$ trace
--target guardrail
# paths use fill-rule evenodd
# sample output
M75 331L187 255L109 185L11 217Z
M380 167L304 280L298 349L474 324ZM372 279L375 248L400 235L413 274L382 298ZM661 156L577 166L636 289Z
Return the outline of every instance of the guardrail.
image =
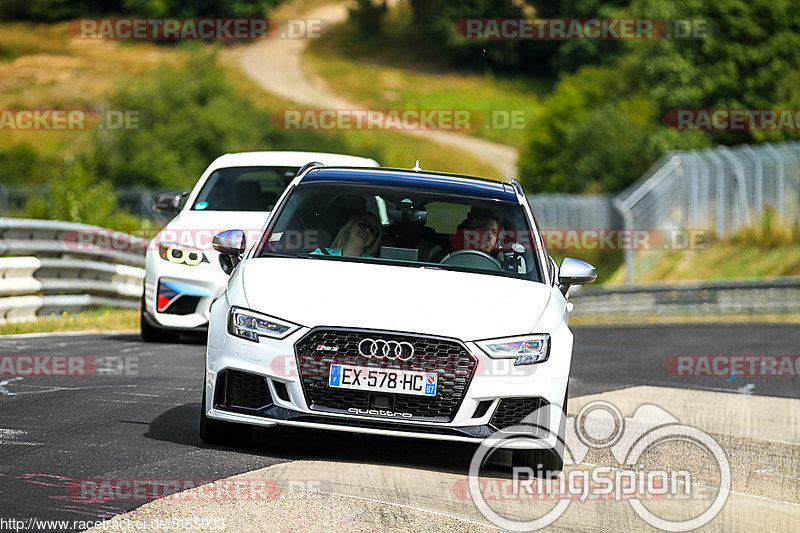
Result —
M78 311L90 306L103 305L126 308L138 308L142 293L144 256L148 241L95 226L54 221L0 218L0 322L23 320L39 315ZM790 313L800 312L800 277L785 277L765 280L740 280L685 282L671 284L651 283L620 287L575 287L569 293L575 305L573 316L613 316ZM103 235L105 242L114 242L112 247L87 244L83 236Z
M127 308L138 308L142 292L144 273L144 254L147 244L146 240L95 226L57 221L0 218L0 322L26 320L38 315L48 315L52 313L75 312L90 306L103 305ZM86 237L100 236L113 246L94 245Z
M769 314L800 313L800 276L762 280L746 279L716 281L678 282L668 285L661 283L642 283L634 286L616 287L580 287L578 291L571 289L570 299L575 304L573 317L628 316L672 316L730 314Z

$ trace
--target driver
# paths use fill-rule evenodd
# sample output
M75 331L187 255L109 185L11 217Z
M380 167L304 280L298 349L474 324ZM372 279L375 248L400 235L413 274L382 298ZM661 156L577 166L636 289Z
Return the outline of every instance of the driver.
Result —
M486 212L482 212L477 214L472 213L458 226L456 231L451 236L449 241L454 250L479 250L494 256L495 249L497 244L502 222L499 216L495 214ZM494 257L499 260L499 257Z

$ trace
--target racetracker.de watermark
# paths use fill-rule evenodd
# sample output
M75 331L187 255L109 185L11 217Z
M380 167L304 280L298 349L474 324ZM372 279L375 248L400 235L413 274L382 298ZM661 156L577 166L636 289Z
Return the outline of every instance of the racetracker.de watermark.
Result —
M10 377L14 378L33 377L55 378L60 377L120 376L139 376L139 356L131 355L123 357L114 355L102 357L96 357L92 355L0 355L0 378Z
M284 131L324 131L357 130L380 131L388 130L399 131L419 130L440 131L509 130L525 131L527 127L529 114L524 110L431 109L284 109L275 111L271 116L273 128Z
M765 355L672 355L665 360L664 369L668 375L679 377L778 377L800 377L800 355L783 355L779 356Z
M796 109L672 109L665 114L663 121L666 126L672 129L684 131L800 131L800 110Z
M717 25L707 19L685 19L665 20L648 18L462 18L453 23L453 31L457 37L467 40L645 40L672 39L703 39L717 34Z
M84 131L97 129L108 130L124 130L139 129L141 125L141 116L139 110L107 110L99 112L82 109L1 109L0 114L0 130L39 131L49 131L53 130L66 131Z
M638 251L675 250L699 250L708 247L709 235L708 230L650 229L624 230L601 228L586 228L565 230L545 229L536 234L526 230L457 230L458 241L466 248L481 249L487 242L493 242L498 250L513 250L515 244L521 244L525 250L533 250L540 246L540 241L549 251L570 251L593 250L607 251L630 250ZM104 229L72 230L65 232L63 240L67 249L77 251L129 251L140 252L149 249L157 251L163 248L167 261L174 256L168 252L172 249L208 251L213 250L213 236L231 228L220 228L154 231L144 230L125 233ZM311 251L325 242L329 242L332 236L323 230L312 230L298 231L273 232L267 240L267 250L278 249L282 251ZM245 243L258 243L262 235L261 228L238 228L245 232Z
M288 19L282 20L266 18L262 19L246 18L102 18L96 19L86 18L74 20L68 23L68 32L73 38L95 40L224 40L240 40L245 41L271 39L319 39L330 23L326 19Z
M67 484L67 495L71 500L85 502L121 501L136 502L144 502L166 497L174 500L208 502L249 501L272 501L280 495L280 487L274 479L233 479L221 480L199 479L85 479L83 480L69 480Z

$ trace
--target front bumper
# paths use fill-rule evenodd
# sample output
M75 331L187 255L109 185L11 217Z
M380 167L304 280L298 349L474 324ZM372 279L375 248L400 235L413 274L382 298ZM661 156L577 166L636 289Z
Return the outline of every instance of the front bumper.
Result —
M171 263L162 259L153 250L148 250L146 257L144 291L144 310L155 326L162 328L170 328L187 331L208 326L212 302L223 293L229 277L223 272L218 263L218 256L204 250L209 262L193 266ZM180 295L172 304L162 311L158 311L158 293L161 282L175 288L178 293L185 291L186 295Z
M262 339L257 343L231 336L223 326L226 316L214 316L217 312L227 315L226 302L219 302L212 312L209 336L205 380L206 405L202 406L208 418L262 426L280 425L378 435L478 443L503 428L520 422L545 428L534 432L535 439L528 439L519 447L536 448L555 448L564 414L561 409L566 394L572 350L572 335L564 324L551 334L551 354L547 362L515 367L512 360L497 360L489 358L472 342L461 343L478 362L450 420L433 422L422 417L399 418L391 411L372 409L366 414L351 414L310 406L308 392L297 369L298 357L295 353L295 344L313 330L302 328L284 340ZM245 379L262 383L264 397L259 400L226 400L227 377L235 372L245 374ZM520 405L541 407L532 417L526 409L519 410ZM509 414L509 406L514 402L519 416Z

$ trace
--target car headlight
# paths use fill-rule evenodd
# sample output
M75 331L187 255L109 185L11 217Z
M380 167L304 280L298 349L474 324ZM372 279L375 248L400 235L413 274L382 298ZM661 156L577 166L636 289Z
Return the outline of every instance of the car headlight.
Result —
M229 310L228 332L232 335L250 340L255 342L259 342L258 337L263 336L278 339L284 338L297 330L300 326L286 321L234 306Z
M201 251L195 249L168 243L161 243L159 246L159 256L163 259L176 264L185 264L191 266L195 266L203 262L210 262Z
M549 357L550 347L550 334L536 334L532 335L481 341L476 341L477 345L492 358L499 359L516 359L515 366L520 365L526 365L539 363L547 361Z

